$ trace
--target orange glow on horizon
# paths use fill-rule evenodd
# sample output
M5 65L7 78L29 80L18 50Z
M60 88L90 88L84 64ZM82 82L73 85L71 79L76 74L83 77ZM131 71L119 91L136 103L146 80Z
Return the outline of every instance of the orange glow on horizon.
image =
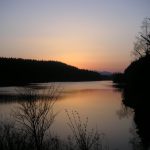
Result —
M119 0L115 2L110 0L109 1L97 1L99 0L91 1L68 1L64 0L52 1L40 1L36 3L29 1L15 1L10 0L1 2L0 16L1 20L0 37L0 57L9 57L44 60L54 60L63 62L77 67L91 70L106 71L122 71L131 63L131 54L135 37L140 30L141 21L142 21L144 17L149 16L150 12L149 5L150 1L139 1L133 2L130 0L120 2Z
M23 58L43 60L51 60L60 61L73 66L83 69L95 70L100 71L122 72L125 68L127 66L127 62L123 61L122 62L124 55L120 56L115 54L108 49L112 50L116 48L114 47L110 47L114 45L111 45L107 46L106 43L102 46L98 46L93 44L93 42L90 43L88 39L83 37L80 37L80 39L74 37L69 39L68 37L59 38L39 37L30 37L25 38L15 39L13 43L10 42L10 45L17 45L20 50L23 44L23 46L24 50L20 51L20 54L18 51L18 57L24 56Z

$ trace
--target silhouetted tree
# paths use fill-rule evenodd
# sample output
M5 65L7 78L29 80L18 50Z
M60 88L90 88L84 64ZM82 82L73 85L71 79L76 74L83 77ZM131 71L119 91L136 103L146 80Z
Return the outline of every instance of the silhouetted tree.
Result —
M51 91L46 94L44 92L44 96L41 96L41 93L38 91L34 89L24 89L24 93L22 93L21 92L20 97L26 97L27 101L23 102L21 102L18 108L15 112L14 115L17 122L21 128L22 129L28 134L33 141L34 147L35 145L36 150L42 150L43 148L43 141L46 133L50 128L53 122L56 115L53 111L53 107L55 103L56 98L58 98L54 96L57 95L57 90L52 86L51 86L49 91ZM39 99L40 97L40 101Z
M69 120L68 124L73 134L74 139L77 147L74 149L83 150L101 150L106 149L108 150L109 148L108 144L107 146L106 144L104 149L102 142L104 138L104 134L102 133L98 133L98 131L93 129L89 130L88 129L88 119L87 117L85 122L83 122L83 121L80 117L79 113L76 111L72 111L71 114L66 110L67 115Z
M134 49L133 53L136 58L138 58L148 55L150 55L150 18L145 18L142 24L141 29L143 30L138 34L140 34L137 38L135 43L134 44Z

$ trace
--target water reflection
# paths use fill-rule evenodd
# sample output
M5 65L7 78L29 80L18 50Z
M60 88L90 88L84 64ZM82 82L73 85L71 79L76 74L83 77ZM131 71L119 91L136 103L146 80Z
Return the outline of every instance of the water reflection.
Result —
M80 113L82 118L89 117L89 128L98 128L99 131L106 134L109 145L112 150L116 149L125 150L131 150L131 146L129 143L129 138L131 134L128 129L132 127L132 113L126 118L120 120L116 114L119 108L123 107L121 100L122 100L121 96L121 92L115 90L113 86L111 81L107 81L103 82L80 82L60 83L60 86L64 87L60 97L55 106L55 111L59 113L56 118L52 127L52 131L63 139L64 139L70 134L70 130L68 130L68 126L66 125L67 121L67 117L64 109L71 110L76 110ZM0 103L0 113L6 115L11 113L11 109L15 108L18 103L12 100L10 104L5 101L2 103ZM34 87L39 89L46 88L50 85L47 83L43 84L37 84L31 85ZM5 89L5 93L13 94L16 87ZM121 117L125 113L119 112ZM3 94L2 89L0 87L0 93Z
M148 91L149 90L144 90L147 89L143 87L143 90L142 88L136 89L138 88L133 88L135 89L128 87L124 88L122 95L122 101L124 105L123 109L126 113L126 115L124 115L125 113L120 113L118 114L122 117L126 117L124 116L129 115L130 111L128 111L128 108L132 108L134 112L134 118L135 128L132 129L131 132L133 134L133 138L131 141L134 150L135 149L141 149L148 150L150 147L150 124L149 119L150 109L149 105L150 95ZM139 139L140 137L140 141Z

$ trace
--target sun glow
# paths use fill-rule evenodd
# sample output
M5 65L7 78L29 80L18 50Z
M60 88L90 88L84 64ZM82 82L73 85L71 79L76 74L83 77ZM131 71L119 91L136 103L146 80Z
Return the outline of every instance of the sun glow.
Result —
M18 57L25 58L62 61L62 62L82 68L98 70L123 71L130 62L131 58L130 55L133 45L135 35L139 30L138 24L140 24L142 19L149 14L149 5L141 1L142 5L137 2L133 5L133 2L129 1L120 3L119 0L116 4L111 1L108 3L104 1L85 1L69 1L57 0L60 2L40 2L42 1L37 2L36 7L34 1L28 2L8 1L10 2L4 1L0 7L0 16L1 20L0 37L0 56L5 57ZM138 15L139 8L144 10L142 15ZM133 15L133 6L136 13Z

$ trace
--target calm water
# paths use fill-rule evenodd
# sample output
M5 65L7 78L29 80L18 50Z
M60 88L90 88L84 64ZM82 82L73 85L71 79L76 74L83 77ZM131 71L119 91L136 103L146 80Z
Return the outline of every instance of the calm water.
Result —
M132 146L129 141L134 138L133 131L134 133L133 113L127 113L124 109L122 103L122 99L121 92L117 91L112 85L112 81L100 81L98 82L72 82L58 83L61 88L63 88L61 95L61 97L57 102L55 106L55 110L58 114L52 127L52 130L54 133L62 138L66 138L71 133L69 128L67 125L67 117L65 111L66 108L69 111L74 110L78 111L80 115L83 120L87 117L89 118L89 128L97 128L101 132L105 133L107 142L112 150L116 149L123 150L132 150ZM8 103L2 102L4 103L0 103L0 115L4 118L8 118L13 108L14 109L18 102L6 102ZM16 87L0 87L0 93L10 94L15 92ZM34 86L46 88L49 84L36 84Z

